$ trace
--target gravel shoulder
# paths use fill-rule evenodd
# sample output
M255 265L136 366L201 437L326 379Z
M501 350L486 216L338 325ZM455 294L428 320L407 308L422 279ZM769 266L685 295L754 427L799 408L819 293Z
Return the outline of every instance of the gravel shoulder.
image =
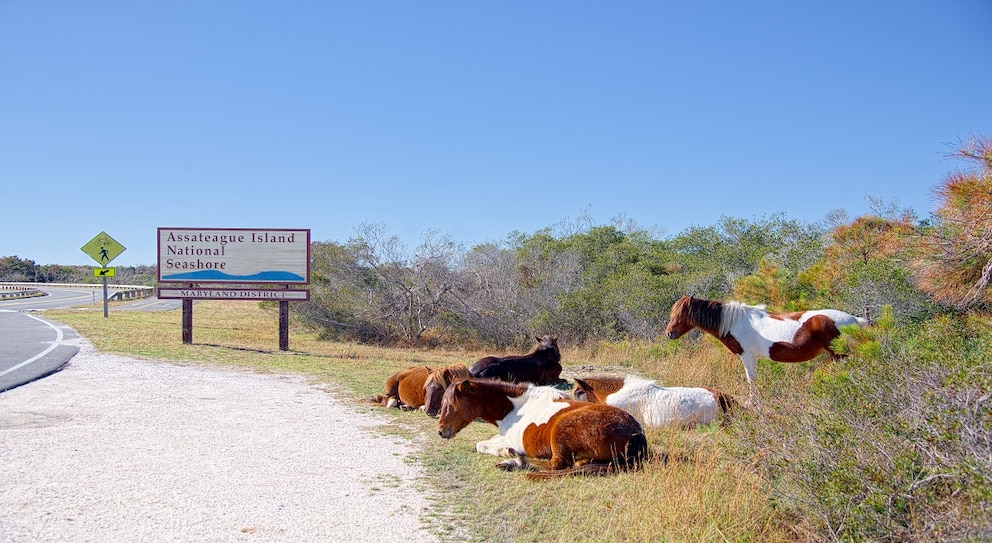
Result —
M418 483L422 472L408 458L413 449L408 440L375 432L384 421L371 414L361 412L298 377L146 361L99 353L84 339L78 339L80 351L61 372L0 394L0 542L162 541L240 541L277 542L402 540L407 543L438 541L421 522L430 512L430 505Z

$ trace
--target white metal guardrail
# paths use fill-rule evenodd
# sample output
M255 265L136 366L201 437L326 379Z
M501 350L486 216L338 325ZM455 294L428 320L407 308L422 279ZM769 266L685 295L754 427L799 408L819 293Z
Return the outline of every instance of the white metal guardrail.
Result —
M63 288L102 289L103 284L75 283L45 283L23 282L0 282L0 299L20 298L44 295L40 289L44 287ZM128 285L108 285L108 289L114 289L113 294L109 296L109 301L115 301L137 299L155 295L156 291L155 287Z

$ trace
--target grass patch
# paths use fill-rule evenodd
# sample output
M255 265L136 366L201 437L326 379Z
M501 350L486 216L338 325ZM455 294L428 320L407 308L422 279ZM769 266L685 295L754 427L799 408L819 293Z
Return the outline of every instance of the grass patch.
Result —
M255 302L198 302L194 308L193 345L184 345L181 340L181 311L149 312L114 311L105 319L101 310L69 310L46 312L46 317L69 325L101 351L175 363L246 367L262 372L301 374L332 389L333 393L361 408L375 410L391 422L380 430L412 439L420 448L413 460L423 466L427 475L422 483L436 507L429 521L432 530L444 541L528 542L533 541L603 542L710 541L794 541L794 534L776 513L766 487L747 459L733 458L727 430L715 424L690 431L648 430L653 459L640 471L604 477L583 477L537 482L526 480L520 473L506 473L494 468L497 458L475 453L475 442L494 436L495 427L477 421L449 441L436 436L435 421L418 412L407 412L367 406L360 400L381 391L385 379L397 370L415 365L439 366L472 362L484 355L500 353L453 350L395 349L317 340L316 334L295 327L290 333L290 351L278 350L278 310ZM738 359L703 342L700 348L675 351L666 345L603 344L584 350L563 346L564 376L614 369L637 373L673 386L712 386L740 396L747 391ZM387 480L377 480L377 491L388 491L392 484Z

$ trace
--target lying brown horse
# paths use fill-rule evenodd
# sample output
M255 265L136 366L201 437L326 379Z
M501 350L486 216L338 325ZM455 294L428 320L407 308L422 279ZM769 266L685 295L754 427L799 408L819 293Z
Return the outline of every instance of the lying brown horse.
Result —
M538 346L533 352L525 355L513 355L500 357L490 356L482 358L472 365L469 369L473 376L483 378L492 378L513 383L528 382L539 386L548 385L557 385L562 381L560 377L562 367L560 363L561 357L559 349L557 336L546 335L541 338L537 338Z
M472 377L468 368L463 364L457 364L448 367L436 369L430 372L426 380L424 387L424 409L427 415L432 417L436 417L440 409L444 392L451 383Z
M564 399L561 391L554 388L508 383L494 380L469 378L450 385L444 393L437 428L441 438L449 439L474 420L480 419L496 426L506 448L516 458L497 465L506 470L526 467L524 456L549 460L548 470L529 473L527 478L542 479L562 475L597 474L638 468L648 455L648 444L642 427L630 413L612 406Z
M391 407L397 407L404 410L410 410L422 408L425 403L425 395L424 386L432 368L424 366L415 366L398 371L387 379L384 386L384 394L372 396L369 401Z

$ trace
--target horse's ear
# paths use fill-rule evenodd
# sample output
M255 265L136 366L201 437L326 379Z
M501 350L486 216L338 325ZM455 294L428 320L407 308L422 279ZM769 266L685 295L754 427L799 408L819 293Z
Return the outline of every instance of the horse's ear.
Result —
M468 388L470 386L468 380L462 380L455 383L455 390L459 392L465 392Z
M574 379L577 385L584 389L588 389L589 387L588 383L587 383L583 380L579 378Z

